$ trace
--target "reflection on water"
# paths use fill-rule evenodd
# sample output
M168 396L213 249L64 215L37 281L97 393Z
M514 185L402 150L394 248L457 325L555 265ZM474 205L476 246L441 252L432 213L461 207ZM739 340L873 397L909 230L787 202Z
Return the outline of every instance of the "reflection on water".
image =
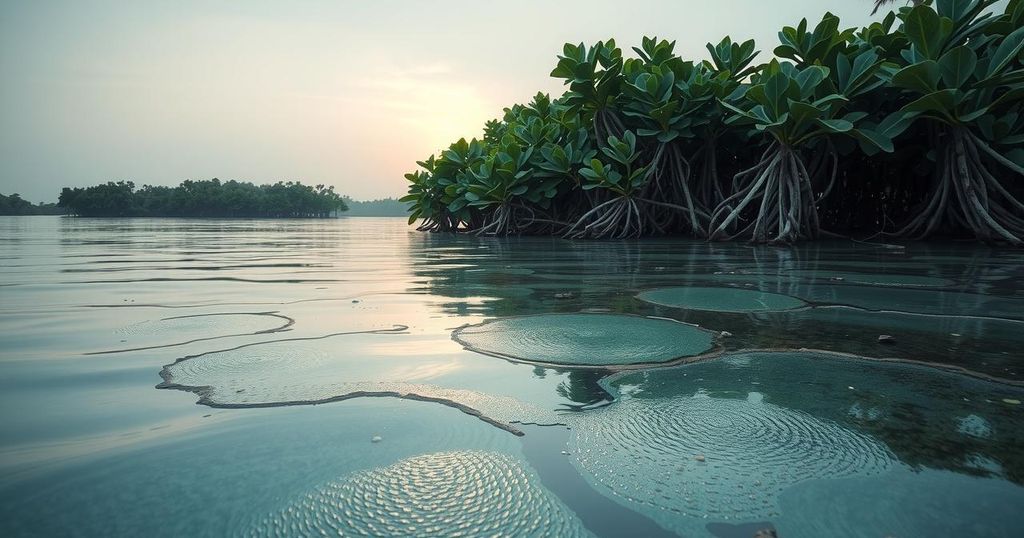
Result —
M1024 503L1024 452L1020 350L1024 337L1024 254L969 245L884 245L820 243L780 248L661 239L613 242L571 242L550 238L473 238L415 233L400 218L315 221L20 218L0 218L0 418L0 535L66 534L73 528L85 535L303 533L338 530L336 516L386 535L405 527L493 535L485 520L515 535L544 523L567 533L616 535L653 527L690 536L747 536L749 528L776 528L782 536L915 536L961 528L981 537L1011 535L1021 524L1014 506ZM723 355L700 363L613 373L621 367L696 355L710 348L711 334ZM565 441L527 442L536 423L571 426ZM486 356L464 348L451 334L469 324L479 333ZM470 513L458 513L450 496L479 496ZM608 501L626 511L610 526ZM902 510L879 509L879 498L892 499ZM395 401L361 396L398 396L426 402Z

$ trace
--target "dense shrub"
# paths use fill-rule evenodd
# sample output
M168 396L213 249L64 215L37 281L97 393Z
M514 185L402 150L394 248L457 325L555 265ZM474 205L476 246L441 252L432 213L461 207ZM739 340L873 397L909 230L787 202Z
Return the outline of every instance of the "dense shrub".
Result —
M865 28L841 28L839 19L830 13L812 28L806 20L782 30L772 61L757 65L755 42L708 44L710 60L688 61L674 55L674 42L645 37L634 58L625 58L613 39L589 46L566 44L551 75L565 80L568 90L556 100L539 93L529 104L507 107L501 119L486 123L483 139L461 140L419 164L421 169L409 175L410 223L422 218L421 230L495 234L559 234L571 237L630 237L675 233L705 238L781 242L815 238L828 232L921 238L939 233L1021 244L1024 239L1024 115L1021 108L1024 95L1024 0L1011 0L1003 14L986 12L996 0L935 0L904 8Z

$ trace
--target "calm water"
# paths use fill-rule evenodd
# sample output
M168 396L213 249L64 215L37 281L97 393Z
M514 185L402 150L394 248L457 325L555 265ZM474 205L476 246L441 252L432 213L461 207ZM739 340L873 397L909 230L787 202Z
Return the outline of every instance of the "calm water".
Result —
M400 219L353 218L327 221L106 220L0 216L0 536L359 535L693 536L748 537L772 527L784 538L834 536L1020 536L1024 517L1024 253L973 246L816 244L787 249L669 240L574 242L545 238L493 239L415 233Z

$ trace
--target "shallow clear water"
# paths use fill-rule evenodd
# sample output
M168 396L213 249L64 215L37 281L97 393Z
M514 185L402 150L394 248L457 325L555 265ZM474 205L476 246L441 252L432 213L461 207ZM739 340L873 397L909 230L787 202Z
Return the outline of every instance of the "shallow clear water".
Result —
M398 219L354 218L326 221L119 220L3 216L0 229L0 535L303 535L310 534L437 535L751 536L764 527L789 536L1017 536L1024 504L1024 253L968 245L905 245L905 249L846 242L775 248L662 239L615 242L570 242L548 238L497 239L420 234Z

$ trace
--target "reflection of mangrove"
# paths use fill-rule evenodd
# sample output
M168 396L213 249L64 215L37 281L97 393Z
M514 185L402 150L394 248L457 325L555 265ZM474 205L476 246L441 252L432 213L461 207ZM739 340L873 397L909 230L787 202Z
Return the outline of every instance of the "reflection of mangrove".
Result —
M478 314L498 316L558 311L563 312L579 311L584 307L597 307L615 312L630 312L633 300L622 284L643 272L650 260L660 252L656 242L574 243L562 240L542 238L482 238L425 234L414 238L417 242L412 273L424 285L408 290L412 292L426 292L434 296L456 299L443 305L445 312L458 315ZM574 275L568 281L544 279L547 273ZM609 281L601 283L587 281L588 274L600 275ZM703 251L706 247L703 243L681 247Z
M415 237L412 271L420 284L413 290L451 299L438 307L448 314L502 317L526 314L601 311L667 317L734 335L722 341L729 350L749 348L807 348L946 363L1011 380L1023 373L1013 359L1020 344L1021 322L1014 319L1024 310L1021 299L1013 296L1021 266L1018 255L993 255L990 249L952 245L914 244L902 248L844 243L807 243L784 249L676 240L577 243L547 238L481 238L425 234ZM633 297L642 291L677 286L721 287L727 294L739 290L756 290L805 299L815 307L783 312L735 313L678 309L647 304ZM896 344L888 347L878 343L879 334L896 335ZM956 284L939 289L931 284ZM836 277L838 270L849 278Z
M556 389L559 395L577 405L567 406L574 411L581 411L612 402L612 396L598 383L607 376L606 372L595 370L568 370L566 380L560 382Z

